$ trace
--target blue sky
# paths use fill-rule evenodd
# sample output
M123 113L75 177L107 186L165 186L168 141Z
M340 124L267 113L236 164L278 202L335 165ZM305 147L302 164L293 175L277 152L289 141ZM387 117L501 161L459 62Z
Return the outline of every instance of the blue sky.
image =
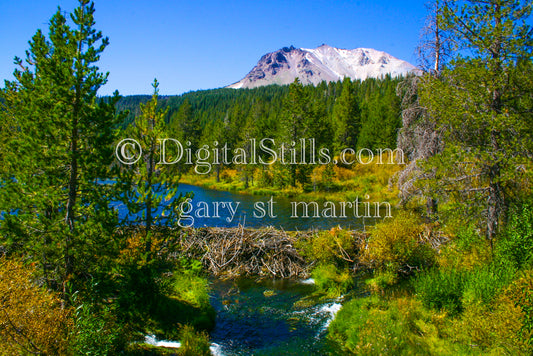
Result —
M240 0L210 1L194 0L187 1L137 0L95 0L96 28L110 38L110 43L98 64L102 71L110 71L109 81L98 94L110 94L117 88L122 95L151 93L151 83L155 77L159 80L161 94L180 94L187 91L222 87L240 80L257 62L262 55L286 46L313 48L325 43L340 48L370 47L387 52L394 56L416 64L414 52L426 14L423 0L413 1L407 0L311 1L276 0L272 1ZM77 6L77 0L0 0L0 80L12 78L14 56L23 57L29 41L39 27L47 33L47 22L59 7L70 12Z

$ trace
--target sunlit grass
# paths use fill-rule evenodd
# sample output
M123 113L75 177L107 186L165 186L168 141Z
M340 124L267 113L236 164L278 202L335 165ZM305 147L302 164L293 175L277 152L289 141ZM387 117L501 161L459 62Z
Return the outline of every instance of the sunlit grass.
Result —
M389 184L389 180L402 169L403 165L395 164L390 164L388 155L384 154L382 158L383 164L378 164L377 157L370 164L356 164L349 166L340 166L334 165L329 168L325 165L317 165L309 176L309 183L304 186L299 185L295 187L287 186L280 187L261 180L262 176L272 175L274 169L269 165L264 173L262 168L256 168L253 173L249 177L248 188L246 188L243 171L232 168L222 168L219 182L216 181L216 175L213 171L210 175L200 175L190 172L182 176L181 182L206 188L225 191L234 191L246 194L296 198L309 201L353 201L359 197L359 200L388 202L395 206L399 201L397 187Z

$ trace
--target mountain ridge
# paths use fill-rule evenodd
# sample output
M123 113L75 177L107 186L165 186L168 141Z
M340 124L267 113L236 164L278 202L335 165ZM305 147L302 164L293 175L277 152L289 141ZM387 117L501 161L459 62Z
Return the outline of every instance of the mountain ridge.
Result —
M363 80L369 78L378 78L389 74L393 77L404 75L416 71L416 67L385 52L370 48L342 49L324 44L314 49L289 47L284 47L276 51L268 53L262 56L256 65L243 79L225 87L234 89L245 88L251 88L273 84L285 85L293 82L295 78L299 78L302 83L316 85L324 80L328 82L341 80L346 77L356 80Z

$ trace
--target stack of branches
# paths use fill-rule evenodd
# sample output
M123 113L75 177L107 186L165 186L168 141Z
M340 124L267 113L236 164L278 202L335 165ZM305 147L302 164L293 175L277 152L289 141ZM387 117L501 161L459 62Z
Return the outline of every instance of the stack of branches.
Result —
M424 224L424 229L420 235L420 243L425 243L429 245L434 251L440 252L441 248L450 241L450 237L439 228L437 223L433 223L429 224Z
M262 229L226 228L211 228L185 229L180 231L177 241L181 254L187 257L201 260L204 266L215 276L224 275L229 277L240 276L268 276L282 278L308 278L311 264L305 261L294 246L295 240L313 232L299 232L293 236L282 230L278 230L272 227Z

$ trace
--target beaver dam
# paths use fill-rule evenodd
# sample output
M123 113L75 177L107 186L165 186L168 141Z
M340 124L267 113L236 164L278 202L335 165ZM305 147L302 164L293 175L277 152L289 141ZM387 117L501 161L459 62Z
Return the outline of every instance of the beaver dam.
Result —
M200 260L209 272L215 276L235 277L240 276L258 276L280 278L308 278L311 269L316 261L307 261L299 252L295 245L297 241L315 239L316 231L288 232L271 227L260 229L246 229L242 227L234 228L210 228L186 229L180 231L176 241L180 255ZM354 242L361 241L367 237L365 233L350 230ZM339 244L339 254L349 261L355 261Z

